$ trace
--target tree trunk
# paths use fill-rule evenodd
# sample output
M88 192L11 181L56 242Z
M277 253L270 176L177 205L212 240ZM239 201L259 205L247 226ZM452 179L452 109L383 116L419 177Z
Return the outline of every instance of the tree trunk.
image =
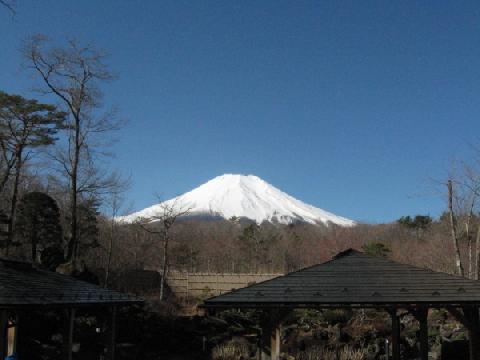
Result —
M8 226L8 230L6 248L6 255L8 256L9 252L9 248L12 243L14 238L16 210L18 198L18 189L20 180L22 164L21 157L22 157L21 153L17 154L16 161L15 174L13 186L11 202L10 207L10 216Z
M163 263L163 267L161 280L159 300L163 302L164 296L164 291L168 269L168 250L169 240L168 233L164 232L164 244Z
M473 259L473 240L471 235L470 228L471 221L473 217L473 211L475 204L475 198L473 198L471 202L469 211L466 223L465 224L466 232L466 236L468 249L469 267L468 272L468 276L469 280L474 278Z
M31 239L31 258L32 264L38 263L37 262L37 225L35 221L34 226L34 228L33 235Z
M448 180L447 184L448 192L448 205L450 218L450 222L452 239L453 244L455 253L455 263L457 272L460 276L464 276L464 271L460 255L459 244L458 240L456 226L456 222L453 207L453 188L452 181Z
M74 155L72 166L71 181L71 195L70 193L71 201L71 235L68 247L67 261L75 261L77 256L78 242L78 234L77 227L78 223L77 218L78 187L78 174L80 154L81 149L80 138L80 121L79 114L75 115L75 116Z
M105 276L104 287L107 288L108 286L109 277L113 251L113 244L115 232L114 230L115 224L114 225L115 220L114 216L111 221L111 229L110 233L109 246L108 250L106 267L105 272Z
M2 192L6 184L7 183L10 176L9 172L8 174L4 174L1 180L0 181L0 193Z
M475 280L479 280L479 276L480 254L480 225L477 230L476 240L475 249Z
M0 194L4 189L10 177L11 173L11 171L15 165L15 157L10 157L10 160L6 155L6 153L5 154L4 159L3 163L4 162L1 180L0 181ZM6 152L6 149L2 147L2 152Z
M471 279L473 278L473 243L470 232L469 224L468 220L465 225L466 229L466 233L465 234L467 239L467 243L468 261L469 261L468 268L468 278Z

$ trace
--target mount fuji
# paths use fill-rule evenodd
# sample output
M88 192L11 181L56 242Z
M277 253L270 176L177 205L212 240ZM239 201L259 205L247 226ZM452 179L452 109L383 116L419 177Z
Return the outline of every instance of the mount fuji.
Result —
M118 221L128 223L134 222L140 219L150 219L154 220L155 216L161 215L167 209L176 208L179 212L188 210L188 216L211 217L229 219L233 217L240 218L246 218L260 225L263 221L282 224L302 223L330 225L330 223L347 227L355 225L354 221L333 214L302 202L285 193L256 176L250 175L225 174L214 178L193 190L174 198L129 215L117 218Z

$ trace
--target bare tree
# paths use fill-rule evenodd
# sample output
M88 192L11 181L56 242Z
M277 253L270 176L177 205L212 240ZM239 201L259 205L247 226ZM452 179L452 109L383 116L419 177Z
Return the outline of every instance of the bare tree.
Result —
M16 14L15 5L16 5L16 1L14 0L0 0L0 5L1 5L7 9L14 15Z
M163 247L162 269L159 299L161 302L164 298L164 291L166 279L168 275L169 265L169 243L171 239L171 230L178 218L189 213L190 209L180 209L175 202L171 203L163 203L160 205L161 209L157 214L147 219L143 218L140 219L135 223L147 232L156 236L158 240L162 243Z
M451 173L447 182L449 226L455 255L455 266L457 274L465 276L471 279L479 278L480 252L480 225L479 220L480 173L478 172L479 160L474 163L470 163L462 162L460 167Z
M51 155L67 181L69 189L69 206L70 232L67 248L67 261L74 262L77 256L78 238L78 210L79 198L83 193L96 194L106 191L117 183L120 177L116 174L100 170L96 163L99 157L105 154L100 151L104 146L105 133L119 128L120 124L112 111L102 112L102 92L100 88L101 84L113 80L113 76L105 64L105 55L90 45L82 46L77 42L72 40L62 47L54 47L46 37L40 35L33 37L26 42L24 53L30 67L39 75L43 85L41 92L45 94L56 96L64 106L69 115L65 146Z
M106 254L105 269L104 288L108 287L109 280L112 262L114 251L115 243L118 239L119 232L118 229L119 225L117 217L118 217L123 206L124 199L122 195L128 188L130 185L130 181L125 181L118 186L110 195L107 199L107 203L110 210L109 228L108 237L107 235Z
M454 195L453 190L453 184L451 179L447 180L448 200L448 204L450 224L451 233L452 239L455 255L455 264L457 272L460 276L464 276L464 270L460 255L459 242L457 232L457 223L454 211L453 202Z
M476 218L475 213L477 208L478 198L480 194L480 178L475 170L469 166L464 166L464 177L462 186L465 190L464 201L467 207L467 212L465 224L465 235L467 242L467 249L469 265L468 277L472 279L474 278L478 278L478 260L480 228L477 223L477 238L475 242L475 251L474 247L473 235L474 221Z

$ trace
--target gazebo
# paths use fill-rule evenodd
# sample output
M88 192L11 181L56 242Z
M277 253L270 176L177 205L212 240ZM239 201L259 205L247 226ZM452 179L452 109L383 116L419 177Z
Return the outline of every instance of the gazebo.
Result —
M392 322L392 352L393 360L400 360L400 321L398 311L402 309L411 312L419 322L420 327L418 339L422 360L428 360L428 309L433 308L445 308L468 329L471 360L480 360L480 322L479 317L480 295L480 282L456 276L399 263L383 258L370 256L356 250L350 249L336 255L330 261L294 272L257 284L208 299L202 306L208 310L235 308L262 309L267 313L267 320L262 326L264 359L278 360L280 353L280 328L282 319L289 310L300 308L324 309L329 308L372 308L385 310L390 313Z
M110 312L108 347L108 359L113 360L115 356L116 313L118 306L135 304L142 301L132 296L103 288L78 280L66 275L38 269L29 263L0 259L0 359L4 359L8 355L21 350L17 348L18 330L21 325L21 311L32 309L55 309L64 310L68 316L68 324L64 333L64 358L71 360L74 328L75 313L77 309L87 307L102 307Z

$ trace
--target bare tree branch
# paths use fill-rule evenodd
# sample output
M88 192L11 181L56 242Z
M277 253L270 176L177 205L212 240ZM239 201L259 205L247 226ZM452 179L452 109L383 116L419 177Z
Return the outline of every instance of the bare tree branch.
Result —
M0 0L0 5L1 5L8 9L12 14L14 17L16 14L16 1L12 0Z
M190 209L182 209L178 205L176 201L172 203L166 202L161 204L161 208L158 214L156 214L149 218L142 218L136 221L136 224L140 226L145 231L151 234L155 234L157 237L163 244L162 274L160 288L159 299L161 302L164 298L164 289L169 267L169 244L171 237L170 231L179 217L187 215L190 211ZM154 225L160 225L160 229L155 229Z
M55 95L69 112L69 119L65 127L67 143L63 149L58 149L51 157L59 166L59 170L65 177L68 183L70 195L70 232L67 256L69 261L75 260L76 256L75 250L78 241L77 212L78 203L81 196L103 195L112 191L111 189L118 186L121 180L118 174L99 169L97 162L99 156L105 152L95 150L102 147L105 133L120 129L121 123L116 119L114 111L103 112L101 84L115 78L105 63L105 53L88 44L83 46L74 40L70 40L62 47L55 47L44 35L36 35L29 39L26 43L23 51L31 69L38 74L43 84L42 93Z

